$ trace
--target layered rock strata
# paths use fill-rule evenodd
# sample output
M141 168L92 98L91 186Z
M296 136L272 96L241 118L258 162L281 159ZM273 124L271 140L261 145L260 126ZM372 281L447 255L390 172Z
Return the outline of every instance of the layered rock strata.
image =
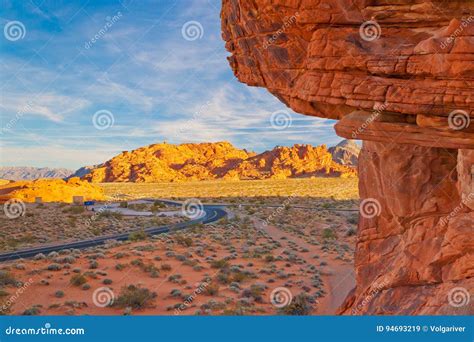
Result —
M474 184L474 3L470 1L348 0L222 0L222 36L230 53L229 62L237 78L248 85L264 87L295 111L304 114L339 120L335 127L338 134L344 138L365 140L359 163L361 210L355 264L357 285L340 309L341 314L473 314L473 302L470 298L474 288Z

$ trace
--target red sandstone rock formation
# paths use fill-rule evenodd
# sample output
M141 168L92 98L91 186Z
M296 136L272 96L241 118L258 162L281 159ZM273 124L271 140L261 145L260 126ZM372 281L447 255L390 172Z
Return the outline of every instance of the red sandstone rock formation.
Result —
M223 0L222 17L223 38L230 53L229 62L237 78L248 85L265 87L293 110L304 114L337 119L336 132L345 138L365 140L359 163L361 211L355 262L357 285L339 310L340 314L465 314L474 312L470 295L474 289L474 103L474 3L470 1L356 0Z
M131 151L125 151L102 164L94 167L82 178L94 182L153 182L170 181L177 182L184 181L222 179L233 180L246 179L281 179L297 177L323 176L344 177L356 176L356 172L354 168L342 165L335 162L325 146L297 145L290 147L278 147L274 149L257 155L253 152L238 149L228 142L188 144L175 145L164 143L147 146Z
M73 177L66 181L59 179L45 179L29 180L13 181L6 183L0 185L0 204L11 199L16 199L25 202L34 202L37 197L41 198L43 202L61 202L72 203L74 196L82 196L84 200L104 200L105 198L103 189L100 187L81 180L77 177Z

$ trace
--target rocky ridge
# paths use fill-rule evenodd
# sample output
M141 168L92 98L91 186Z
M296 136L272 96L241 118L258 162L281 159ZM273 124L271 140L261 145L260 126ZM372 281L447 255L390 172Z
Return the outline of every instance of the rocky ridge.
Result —
M218 142L216 143L192 143L176 145L165 143L149 145L132 151L125 151L102 164L89 168L88 172L81 178L93 182L176 182L220 179L229 180L271 179L279 179L316 176L349 177L357 175L354 168L336 163L326 146L296 145L289 147L280 147L258 154L242 149L238 149L228 142Z
M33 167L23 167L19 166L17 167L0 167L0 178L4 179L13 180L29 180L43 178L65 178L71 176L75 171L63 168Z

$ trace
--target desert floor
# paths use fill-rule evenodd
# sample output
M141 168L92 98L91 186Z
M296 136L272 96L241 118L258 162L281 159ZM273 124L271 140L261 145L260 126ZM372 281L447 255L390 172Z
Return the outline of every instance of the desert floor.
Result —
M352 179L300 179L280 181L213 182L169 184L105 184L106 193L112 198L173 198L178 199L197 198L204 203L212 202L227 203L228 218L209 225L198 225L188 230L150 237L132 233L144 227L178 221L180 217L123 217L106 213L103 217L91 219L91 213L74 206L55 203L41 205L27 204L25 216L12 220L1 216L2 231L0 248L2 252L61 241L72 241L113 232L131 231L134 241L120 242L112 241L106 245L84 250L68 250L0 264L0 314L77 315L89 314L106 315L226 315L317 314L333 314L354 285L353 266L353 255L357 222L357 181Z

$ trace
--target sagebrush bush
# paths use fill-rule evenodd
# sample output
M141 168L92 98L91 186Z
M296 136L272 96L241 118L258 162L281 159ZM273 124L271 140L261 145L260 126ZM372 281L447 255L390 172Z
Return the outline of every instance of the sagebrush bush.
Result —
M134 285L129 285L122 288L118 298L114 301L113 306L123 308L130 307L135 309L139 309L145 307L157 296L155 292L152 292L148 289L144 288Z
M76 274L72 276L70 280L71 285L76 286L80 286L86 283L87 281L86 277L82 274Z

